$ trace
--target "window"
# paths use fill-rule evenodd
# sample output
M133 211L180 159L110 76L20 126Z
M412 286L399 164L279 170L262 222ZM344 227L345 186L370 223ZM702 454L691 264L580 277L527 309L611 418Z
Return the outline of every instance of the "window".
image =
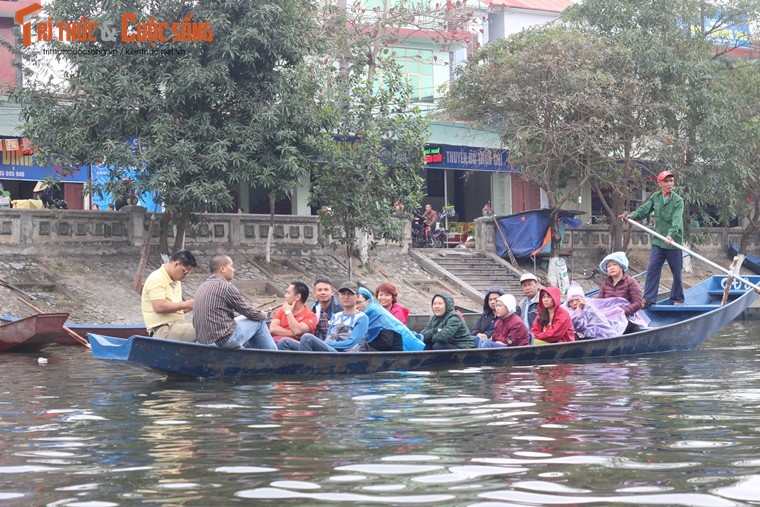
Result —
M432 50L405 48L394 48L394 54L396 61L401 67L404 74L412 90L412 100L432 102L434 98L435 92L433 54Z

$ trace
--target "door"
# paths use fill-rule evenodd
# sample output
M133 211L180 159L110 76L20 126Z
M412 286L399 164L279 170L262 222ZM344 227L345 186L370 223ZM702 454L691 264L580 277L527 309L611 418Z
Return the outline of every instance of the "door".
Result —
M511 178L512 200L512 214L514 214L529 210L540 209L540 187L523 179L519 174L512 174Z

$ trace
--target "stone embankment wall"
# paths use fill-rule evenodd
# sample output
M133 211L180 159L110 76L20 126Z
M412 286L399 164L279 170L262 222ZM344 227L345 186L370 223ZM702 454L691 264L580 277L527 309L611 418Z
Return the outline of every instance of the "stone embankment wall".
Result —
M606 225L591 225L585 224L576 229L568 229L562 239L560 253L572 254L576 263L598 263L611 249L611 239ZM727 245L731 242L739 242L741 237L741 228L720 228L699 228L692 232L692 241L688 246L690 250L709 259L725 259L727 255ZM476 249L491 252L496 252L495 236L497 232L492 219L476 219ZM632 255L648 257L648 253L651 247L651 236L647 233L636 228L632 230L631 241L627 251ZM748 252L757 254L760 250L760 234L751 236Z
M148 236L151 214L141 207L128 207L120 212L60 210L0 209L0 253L39 254L53 255L72 253L124 253L133 252L144 244ZM185 244L188 248L206 251L234 252L261 255L265 254L269 224L269 215L237 214L204 214L199 216L199 221L189 226L186 232ZM310 253L323 247L326 242L316 216L291 216L279 215L275 217L272 247L272 255L293 255ZM583 225L577 229L568 229L562 240L561 253L572 253L575 262L597 262L610 250L610 236L605 225ZM692 250L708 258L724 259L726 255L726 244L740 239L741 230L734 228L702 228L691 245ZM496 229L491 218L476 219L476 250L494 253ZM650 247L650 237L646 232L633 229L629 254L646 253ZM754 253L760 251L760 234L751 238L749 250ZM406 246L391 245L406 254ZM158 235L157 223L151 232L155 239Z

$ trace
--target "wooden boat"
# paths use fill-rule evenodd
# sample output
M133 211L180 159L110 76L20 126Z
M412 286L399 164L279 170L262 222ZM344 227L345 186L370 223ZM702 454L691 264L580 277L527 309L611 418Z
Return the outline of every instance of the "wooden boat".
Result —
M760 275L760 257L749 253L745 254L745 259L742 266L746 268L759 275ZM734 255L738 255L740 248L739 244L731 242L733 243L729 243L729 248L730 252Z
M134 335L146 335L147 333L144 324L104 324L82 323L65 323L66 326L80 336L84 337L89 333L101 334L119 338L127 338ZM71 345L80 346L82 345L61 328L55 338L55 343L62 345ZM0 318L0 324L18 321L19 319L15 317L2 315Z
M62 328L69 315L65 313L43 313L10 322L0 324L0 352L24 352L37 351L56 342L56 337L62 332Z
M427 370L444 367L455 368L495 365L554 363L689 350L698 346L744 312L759 297L756 292L737 280L732 281L728 304L720 306L727 276L713 276L686 291L686 303L682 306L660 303L650 306L646 311L652 320L651 327L639 332L618 337L547 345L522 347L411 352L333 353L270 351L247 349L223 349L199 344L164 340L138 336L122 339L95 334L88 335L94 357L106 360L124 361L173 375L193 377L237 377L294 375L299 376L325 376L365 374L389 371ZM748 277L752 284L760 283L760 277Z

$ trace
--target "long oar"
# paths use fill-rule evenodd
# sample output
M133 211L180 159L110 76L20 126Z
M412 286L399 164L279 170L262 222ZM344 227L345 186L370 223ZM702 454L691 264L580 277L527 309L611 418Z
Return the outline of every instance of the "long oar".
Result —
M738 280L755 289L760 294L760 286L756 285L740 275L729 270L692 251L686 247L675 242L669 242L670 245L683 251L728 275ZM655 237L667 242L667 238L632 219L628 218L627 222L632 224Z

